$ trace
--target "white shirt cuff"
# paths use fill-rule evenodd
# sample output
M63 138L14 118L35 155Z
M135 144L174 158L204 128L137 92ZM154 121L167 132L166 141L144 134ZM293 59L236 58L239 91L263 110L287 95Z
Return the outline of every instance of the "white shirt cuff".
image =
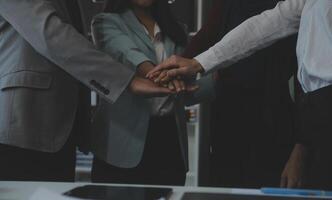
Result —
M196 60L201 64L205 72L206 73L210 73L215 70L214 68L219 64L218 59L215 54L213 50L211 49L207 51L206 51L199 55L194 58Z

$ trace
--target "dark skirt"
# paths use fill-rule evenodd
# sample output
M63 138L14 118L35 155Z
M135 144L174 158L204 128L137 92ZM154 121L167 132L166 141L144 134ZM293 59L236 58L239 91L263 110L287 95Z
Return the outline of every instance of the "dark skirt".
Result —
M159 185L185 185L186 172L183 158L181 152L176 122L174 116L170 116L168 117L152 117L150 120L146 143L142 159L138 166L130 169L120 168L111 165L95 157L94 160L92 172L92 181L102 183L111 183L134 184Z

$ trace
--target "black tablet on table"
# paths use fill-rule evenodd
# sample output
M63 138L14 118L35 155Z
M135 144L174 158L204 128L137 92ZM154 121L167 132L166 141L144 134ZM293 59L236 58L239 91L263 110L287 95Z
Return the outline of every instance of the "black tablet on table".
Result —
M104 200L162 200L168 200L172 192L172 188L167 188L133 187L121 187L109 186L89 185L85 185L87 186L78 187L63 194L67 196L83 199Z

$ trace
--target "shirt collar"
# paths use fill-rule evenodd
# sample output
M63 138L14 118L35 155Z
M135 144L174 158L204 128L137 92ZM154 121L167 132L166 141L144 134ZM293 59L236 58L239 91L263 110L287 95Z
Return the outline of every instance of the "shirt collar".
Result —
M151 39L151 40L156 41L161 41L161 30L158 24L156 23L155 22L154 31L154 37L152 38L149 33L145 26L142 24L143 27L146 33Z

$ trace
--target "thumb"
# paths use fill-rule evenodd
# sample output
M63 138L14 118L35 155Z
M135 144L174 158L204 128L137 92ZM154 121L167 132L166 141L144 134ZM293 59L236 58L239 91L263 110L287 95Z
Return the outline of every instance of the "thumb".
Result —
M197 85L188 85L187 88L187 92L194 92L198 90L199 88L199 86Z
M172 78L174 78L180 76L190 76L191 74L190 75L187 67L181 67L183 68L178 68L172 69L167 72L167 75Z

